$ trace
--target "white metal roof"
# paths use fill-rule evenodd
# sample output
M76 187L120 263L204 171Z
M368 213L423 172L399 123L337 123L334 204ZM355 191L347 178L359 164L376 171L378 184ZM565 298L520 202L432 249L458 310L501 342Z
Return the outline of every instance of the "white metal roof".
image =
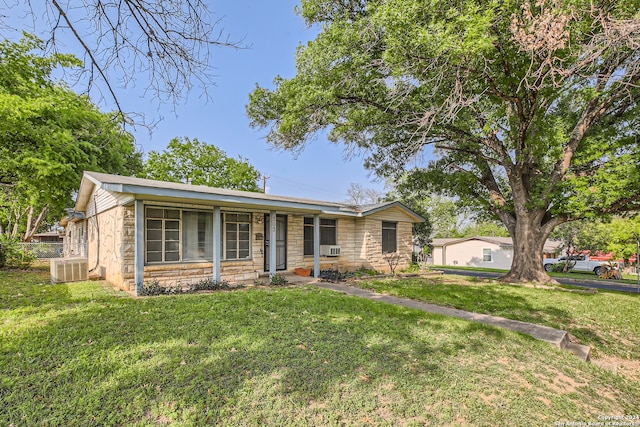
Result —
M140 178L85 171L81 183L76 202L76 211L84 212L94 188L97 187L113 193L129 194L134 198L142 198L146 200L165 201L177 201L187 203L210 203L222 206L245 206L259 209L282 210L361 217L394 207L401 209L415 222L425 221L422 217L398 201L392 201L372 205L356 206L338 202L321 201L310 199L282 196L253 192L227 189L198 185L160 181Z

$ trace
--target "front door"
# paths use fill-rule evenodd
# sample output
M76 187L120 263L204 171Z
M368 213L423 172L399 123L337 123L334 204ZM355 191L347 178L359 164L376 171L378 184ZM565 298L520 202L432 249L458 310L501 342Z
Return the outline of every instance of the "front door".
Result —
M287 215L276 215L276 271L286 270L287 266L286 258L287 246ZM264 255L264 271L269 271L270 259L270 225L269 223L270 215L265 213L264 227Z

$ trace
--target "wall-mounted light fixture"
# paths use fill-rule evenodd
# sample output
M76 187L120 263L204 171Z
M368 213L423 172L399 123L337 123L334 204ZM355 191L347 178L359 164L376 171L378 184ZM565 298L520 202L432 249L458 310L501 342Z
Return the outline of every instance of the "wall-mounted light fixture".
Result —
M261 214L257 214L255 215L256 221L257 224L262 224L263 222L263 215Z

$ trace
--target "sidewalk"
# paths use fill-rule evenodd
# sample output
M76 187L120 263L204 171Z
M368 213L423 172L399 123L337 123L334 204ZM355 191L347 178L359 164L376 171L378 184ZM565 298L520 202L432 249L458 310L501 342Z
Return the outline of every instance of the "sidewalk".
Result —
M393 296L381 294L343 284L322 282L308 283L318 287L368 299L416 309L428 312L457 318L503 328L529 335L539 340L544 341L561 349L569 350L583 360L589 361L590 347L569 342L568 335L566 331L529 323L493 316L460 310Z

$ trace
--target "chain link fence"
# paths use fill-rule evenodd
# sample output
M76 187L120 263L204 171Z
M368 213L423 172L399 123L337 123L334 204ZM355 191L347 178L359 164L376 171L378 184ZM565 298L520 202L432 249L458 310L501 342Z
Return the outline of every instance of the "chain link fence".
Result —
M61 258L63 253L63 243L19 243L22 250L30 252L34 254L37 259L44 259Z

